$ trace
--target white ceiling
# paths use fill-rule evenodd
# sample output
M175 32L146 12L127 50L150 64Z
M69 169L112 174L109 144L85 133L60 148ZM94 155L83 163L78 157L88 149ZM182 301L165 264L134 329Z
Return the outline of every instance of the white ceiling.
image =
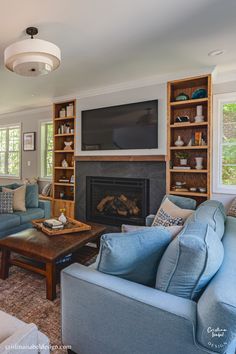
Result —
M0 113L48 104L54 97L71 95L78 92L163 74L187 70L197 70L203 67L219 64L221 65L232 64L236 59L235 37L236 33L236 0L164 0L12 0L0 0ZM24 31L27 26L35 26L39 28L39 38L51 41L58 45L62 52L62 63L59 69L47 76L36 78L24 78L5 70L3 63L4 48L15 41L26 38ZM220 57L208 57L208 52L215 49L225 49L226 53Z

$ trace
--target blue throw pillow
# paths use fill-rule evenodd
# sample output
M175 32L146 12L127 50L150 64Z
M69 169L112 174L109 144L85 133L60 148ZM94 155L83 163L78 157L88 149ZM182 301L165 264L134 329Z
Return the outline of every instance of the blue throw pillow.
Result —
M157 267L162 256L165 250L172 238L170 232L161 227L151 227L145 230L135 231L127 233L120 233L106 234L101 237L101 241L100 250L97 262L97 270L104 273L117 276L138 283L150 286L154 286Z
M29 185L31 184L27 185L26 186L26 198L25 205L26 203L26 208L38 208L39 204L39 194L38 185L36 184Z
M187 222L203 222L209 224L213 229L221 240L224 234L225 226L226 214L225 209L222 203L218 201L212 200L207 200L200 205L195 212L188 220Z
M207 223L193 222L187 224L183 230L170 244L166 250L162 258L157 271L156 284L156 289L178 296L193 300L197 300L203 290L208 283L219 269L222 263L224 255L224 248L219 238L213 229Z

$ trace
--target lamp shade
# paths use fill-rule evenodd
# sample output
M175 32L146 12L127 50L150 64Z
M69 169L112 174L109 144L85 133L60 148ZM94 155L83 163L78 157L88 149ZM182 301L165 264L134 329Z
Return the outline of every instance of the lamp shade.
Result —
M58 46L50 42L43 40L32 38L34 39L28 39L14 43L6 48L4 52L4 62L7 69L20 75L25 76L33 77L47 74L59 67L61 60L61 52Z

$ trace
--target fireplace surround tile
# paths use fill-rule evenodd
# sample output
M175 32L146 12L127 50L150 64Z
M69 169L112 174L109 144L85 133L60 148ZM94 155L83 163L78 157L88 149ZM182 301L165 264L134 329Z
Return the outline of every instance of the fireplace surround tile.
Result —
M87 176L99 177L142 178L149 179L150 193L149 198L150 204L149 209L151 214L156 212L160 205L166 190L166 162L143 162L105 161L76 161L76 193L75 214L77 219L86 220L86 180Z

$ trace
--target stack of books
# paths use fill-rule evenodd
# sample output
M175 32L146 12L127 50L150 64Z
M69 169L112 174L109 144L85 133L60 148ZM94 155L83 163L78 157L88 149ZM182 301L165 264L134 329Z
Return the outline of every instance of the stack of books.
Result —
M43 224L44 226L54 230L59 230L64 228L64 227L63 223L56 219L48 219L43 222Z

